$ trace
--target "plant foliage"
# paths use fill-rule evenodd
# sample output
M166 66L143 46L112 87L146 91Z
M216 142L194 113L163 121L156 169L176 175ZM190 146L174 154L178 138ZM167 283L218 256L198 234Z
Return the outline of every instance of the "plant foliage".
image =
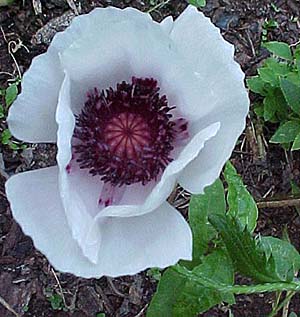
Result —
M300 256L296 249L288 242L274 237L263 237L253 235L258 213L254 199L247 190L232 164L228 162L223 173L227 184L227 196L220 179L205 189L204 194L192 196L189 208L189 219L193 235L193 261L189 262L184 261L166 270L160 279L157 290L151 302L147 312L147 317L192 317L205 312L215 305L225 302L230 305L235 303L235 294L242 294L259 292L288 290L294 292L300 291L300 283L295 277L300 267ZM236 272L252 279L253 285L234 285L234 279Z
M279 127L269 142L278 143L285 145L292 145L292 150L296 150L300 149L300 45L293 49L290 48L288 44L280 42L268 42L263 45L272 53L272 56L265 61L262 67L258 68L258 75L246 80L250 90L263 96L263 102L256 106L255 111L257 115L266 121L274 123L279 123Z

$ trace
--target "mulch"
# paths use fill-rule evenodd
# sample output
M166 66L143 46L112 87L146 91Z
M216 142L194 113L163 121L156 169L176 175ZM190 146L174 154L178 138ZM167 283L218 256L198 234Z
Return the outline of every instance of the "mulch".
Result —
M95 317L97 313L104 312L107 317L126 317L145 316L146 309L156 288L157 282L144 272L131 277L124 277L116 279L84 279L75 277L70 274L62 274L53 270L46 258L35 249L31 239L23 234L21 229L12 218L4 190L4 183L7 176L17 172L55 164L56 147L44 144L30 146L24 151L13 152L6 146L0 145L0 211L0 294L20 316L33 317ZM268 54L261 44L262 35L269 40L283 41L292 44L300 39L300 6L298 0L244 0L208 0L203 12L221 29L224 37L236 47L236 59L248 77L254 74ZM55 32L62 30L67 25L74 14L66 0L55 0L41 1L42 12L36 14L31 1L18 1L12 6L0 9L0 85L4 88L11 76L6 73L17 75L17 67L8 49L8 43L11 43L14 56L22 73L28 68L33 57L45 51ZM287 152L277 145L269 145L263 142L258 146L256 139L268 139L276 127L268 124L263 126L251 112L248 119L247 126L232 156L232 160L250 191L257 200L286 197L291 191L290 180L300 184L300 154ZM260 210L257 233L281 237L285 230L295 246L300 251L300 218L295 208L290 207L266 208ZM261 295L237 296L237 302L232 308L235 317L266 316L274 299L273 294ZM95 1L81 0L79 8L82 13L88 12L95 7L111 5L119 7L132 6L144 11L151 7L149 1L135 0L125 0ZM151 13L158 22L168 15L178 16L186 6L185 1L173 0L167 5ZM206 317L219 316L228 316L228 307L221 305L202 315ZM53 309L55 294L60 294L63 289L65 303L59 305L65 309ZM291 310L300 313L300 298L298 294L291 302ZM0 304L0 317L15 316ZM271 21L276 21L277 27L268 29L266 34L266 25ZM186 202L186 196L177 196L178 201ZM254 103L259 98L251 94L251 99ZM0 120L0 129L5 128L5 122Z

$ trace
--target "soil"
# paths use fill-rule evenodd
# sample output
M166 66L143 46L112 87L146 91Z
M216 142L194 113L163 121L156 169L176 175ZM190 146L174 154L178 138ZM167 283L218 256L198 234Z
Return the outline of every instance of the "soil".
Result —
M43 167L55 164L56 149L51 144L28 145L27 150L13 151L4 145L0 145L0 295L20 316L33 317L95 317L97 313L103 312L109 317L132 317L145 316L145 311L156 288L156 281L144 272L131 277L91 279L77 278L69 274L62 274L53 270L46 258L35 249L31 239L23 234L19 226L12 218L8 203L5 196L4 185L6 178L16 172ZM300 5L298 0L207 0L207 6L201 10L221 29L225 38L236 46L236 59L248 76L256 73L257 68L269 54L261 45L262 36L266 36L268 40L278 40L293 44L300 39ZM13 6L0 8L0 84L2 88L7 85L7 81L28 68L33 57L45 51L54 34L66 27L74 13L68 4L73 1L57 0L16 1ZM285 197L291 192L290 180L300 184L300 154L287 152L280 147L262 142L260 148L255 140L269 138L275 127L271 125L263 126L251 112L249 116L246 129L232 156L232 161L256 200ZM300 251L300 218L296 209L291 207L260 209L257 231L262 235L282 236L286 231L296 248ZM235 317L255 316L264 317L270 312L274 295L260 295L238 296L237 302L232 308ZM123 8L129 6L145 11L160 1L125 0L95 1L82 0L76 2L78 10L82 13L88 12L98 6L103 7L111 5ZM187 5L185 1L173 0L151 13L158 22L168 15L178 16ZM200 316L228 316L228 306L219 306ZM179 194L174 203L183 213L187 210L188 195ZM298 294L292 299L290 310L300 314L300 298ZM0 317L15 317L0 303ZM265 21L276 21L279 25L264 32ZM61 294L61 290L65 301L63 304L55 302L55 294ZM5 122L0 120L0 129L5 129ZM251 95L252 101L256 100L257 96ZM65 308L59 310L54 305Z

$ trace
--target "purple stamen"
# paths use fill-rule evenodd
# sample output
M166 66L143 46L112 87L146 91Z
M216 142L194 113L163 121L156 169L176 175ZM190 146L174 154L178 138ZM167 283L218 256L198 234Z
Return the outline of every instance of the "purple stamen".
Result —
M187 121L182 118L172 121L173 116L171 110L176 107L169 107L166 96L160 96L157 81L151 78L133 78L131 83L122 82L118 84L115 90L110 88L100 93L96 88L87 94L87 100L81 112L76 118L76 124L74 133L73 148L80 169L88 169L93 176L98 175L105 184L98 204L105 206L110 205L118 200L115 196L118 188L140 182L144 185L159 176L172 159L171 154L177 139L181 135L187 136Z

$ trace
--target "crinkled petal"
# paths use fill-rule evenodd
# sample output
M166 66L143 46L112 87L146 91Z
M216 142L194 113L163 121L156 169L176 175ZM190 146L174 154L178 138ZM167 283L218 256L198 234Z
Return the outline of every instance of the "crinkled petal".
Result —
M217 28L201 13L194 6L189 6L179 17L175 22L170 36L180 51L185 55L187 67L193 68L201 84L199 91L200 95L207 95L208 102L205 104L198 103L200 108L205 108L207 112L200 120L192 121L192 129L199 130L211 123L217 121L221 123L221 128L216 137L207 142L203 150L199 153L198 157L189 164L185 169L179 179L179 183L185 188L193 193L202 193L205 186L211 184L219 175L224 164L229 157L239 136L242 132L245 126L245 120L249 107L249 101L247 92L244 85L244 75L240 67L234 60L234 47L223 39L218 28Z
M199 81L193 70L185 66L183 57L178 52L176 47L166 32L166 28L170 28L170 18L163 27L151 21L140 22L133 20L128 20L113 24L108 29L96 28L85 36L78 39L67 49L63 53L61 57L63 67L69 74L73 84L72 89L72 106L75 113L80 112L85 101L87 91L96 87L100 90L115 87L118 82L125 81L130 81L132 76L139 77L152 77L157 80L162 94L166 94L170 105L176 105L185 118L198 119L207 112L204 107L200 112L199 104L206 104L208 96L199 94ZM81 61L84 55L84 62Z
M58 171L57 167L43 169L22 173L10 178L6 184L6 192L11 205L13 215L23 228L24 232L32 237L35 245L40 251L46 255L52 265L59 270L87 278L98 277L105 275L116 277L121 275L134 274L149 267L159 267L163 268L176 263L180 259L191 260L192 246L192 238L189 226L181 215L166 202L153 212L143 216L128 218L103 218L99 224L99 227L103 237L101 245L99 260L97 264L91 263L82 253L69 228L60 197L58 186Z
M60 87L63 81L64 73L59 60L59 55L77 39L97 30L110 28L107 26L124 21L137 21L137 23L141 23L145 21L152 21L151 16L132 8L128 8L123 10L110 7L105 9L101 8L93 10L91 13L79 16L74 18L70 26L63 32L57 33L52 42L47 52L34 58L30 67L23 77L22 84L22 91L11 107L9 112L8 121L9 129L15 137L21 140L34 143L43 142L56 142L57 126L55 119L55 115Z

